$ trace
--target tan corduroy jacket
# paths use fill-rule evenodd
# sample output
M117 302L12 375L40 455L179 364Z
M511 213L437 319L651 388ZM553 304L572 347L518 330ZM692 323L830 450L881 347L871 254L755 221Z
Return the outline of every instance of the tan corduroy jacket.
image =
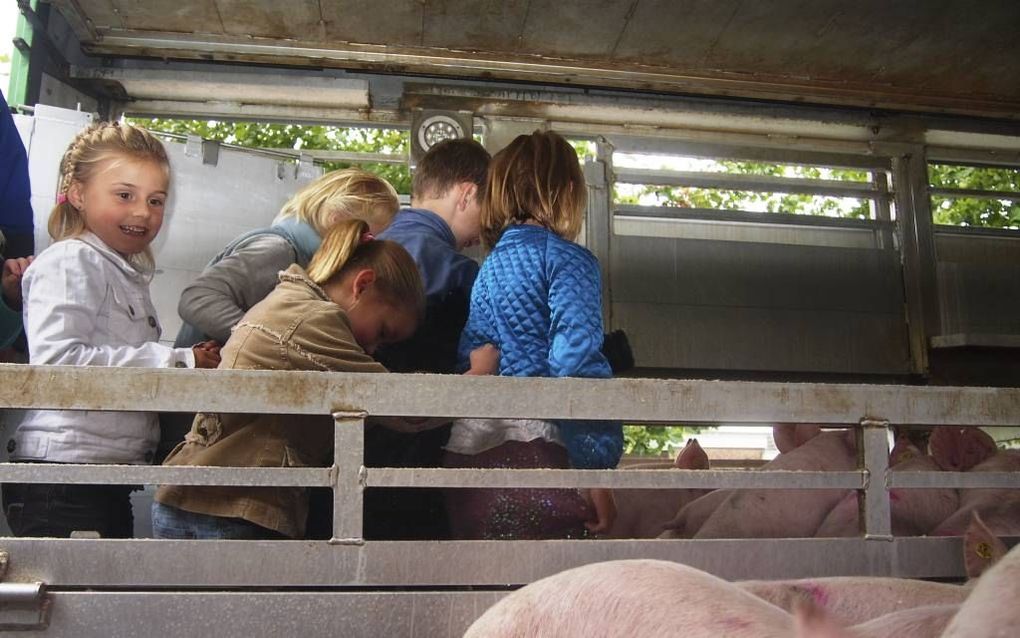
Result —
M250 309L233 331L221 354L220 369L308 370L362 372L386 372L385 368L366 354L353 338L347 315L295 264L280 274L280 283L265 299ZM331 416L201 413L196 415L191 431L166 459L165 465L252 467L303 467L328 465L332 454L333 421ZM162 486L157 492L156 501L191 512L243 519L293 538L303 537L308 509L308 491L303 488L261 488L206 486Z

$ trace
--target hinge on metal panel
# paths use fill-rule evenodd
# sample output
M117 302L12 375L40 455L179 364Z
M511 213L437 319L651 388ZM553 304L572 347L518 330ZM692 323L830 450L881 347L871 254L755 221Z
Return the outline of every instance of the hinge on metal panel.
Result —
M301 153L298 159L295 176L297 179L306 178L312 179L318 176L318 174L314 164L314 160L313 156L307 153Z
M14 583L0 582L0 628L0 632L11 631L43 630L48 627L51 600L47 597L45 583L38 581L30 583ZM10 556L6 550L0 550L0 581L6 577Z
M207 140L195 135L188 135L186 140L185 151L185 155L189 157L200 157L203 164L214 166L218 164L220 146L219 142L212 140Z

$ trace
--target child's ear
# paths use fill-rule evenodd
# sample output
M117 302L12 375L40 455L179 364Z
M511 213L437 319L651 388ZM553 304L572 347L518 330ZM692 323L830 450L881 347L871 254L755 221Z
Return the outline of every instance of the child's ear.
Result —
M67 200L75 209L80 210L83 208L84 201L83 192L83 187L81 182L73 181L67 191Z
M458 204L461 209L466 209L473 202L477 199L478 189L477 185L471 182L463 182L459 200L458 199Z
M376 280L376 275L373 269L365 269L358 272L355 276L352 282L352 291L355 300L362 295Z

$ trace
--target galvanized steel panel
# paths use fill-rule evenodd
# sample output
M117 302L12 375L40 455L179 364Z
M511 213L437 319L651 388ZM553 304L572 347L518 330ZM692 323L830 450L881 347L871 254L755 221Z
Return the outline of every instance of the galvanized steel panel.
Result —
M629 422L692 422L857 424L865 416L909 424L1015 426L1020 418L1020 388L946 387L638 379L522 378L416 374L383 374L286 371L149 369L0 364L0 407L103 410L202 411L291 414L331 414L337 410L364 411L370 415L574 419L625 419Z
M612 328L626 330L638 365L643 368L796 371L855 374L900 374L908 371L909 363L906 347L906 327L901 315L846 311L710 306L628 302L613 303Z
M133 638L148 632L161 638L190 638L214 635L218 638L273 636L367 638L391 637L410 638L459 638L477 617L507 593L503 592L475 592L459 591L437 592L305 592L301 593L233 592L171 592L60 592L49 594L52 601L47 637L87 638Z
M992 334L1007 337L1020 335L1020 232L1006 231L998 235L957 233L941 227L935 235L941 326L941 334Z
M901 313L903 294L897 253L888 250L745 242L738 244L724 241L668 239L652 237L614 236L611 243L611 275L614 302L681 304L735 308L819 311L845 311L880 315ZM786 227L790 235L795 235L798 229ZM718 229L721 236L728 229ZM763 229L753 228L749 234Z
M649 558L681 562L726 579L773 579L863 575L958 579L963 573L962 538L830 539L462 541L373 541L333 544L323 541L197 541L54 539L3 538L0 544L12 557L6 580L12 582L42 581L53 587L133 587L385 586L520 585L587 563L607 560Z

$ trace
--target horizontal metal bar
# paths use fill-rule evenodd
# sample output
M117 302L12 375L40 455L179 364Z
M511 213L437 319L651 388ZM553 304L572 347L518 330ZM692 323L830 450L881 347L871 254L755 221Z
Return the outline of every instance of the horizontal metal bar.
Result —
M621 183L658 185L718 189L812 194L826 196L874 199L886 195L879 193L874 183L816 179L794 178L771 176L735 174L712 172L680 171L621 168L614 168L616 182Z
M1020 232L1016 229L992 228L965 226L941 225L934 225L934 232L936 236L943 235L959 235L995 239L1013 240L1015 241L1020 240Z
M1010 191L1000 191L980 189L935 188L929 188L929 194L933 196L942 196L956 198L967 198L990 199L1020 201L1020 192Z
M890 472L887 477L886 483L889 488L1004 488L1009 489L1014 488L1020 490L1020 472L970 472L966 473L944 472Z
M307 155L318 161L340 161L354 163L360 163L407 164L408 160L407 155L388 153L376 153L307 149L294 150L296 149L273 148L268 150L295 157Z
M927 146L925 154L928 161L938 163L952 163L978 167L1020 167L1020 151L1011 149L986 149L939 146Z
M625 419L629 422L670 423L697 422L767 423L796 422L836 425L855 424L865 417L881 418L897 424L1015 426L1020 412L1020 388L956 387L642 379L521 378L445 375L341 373L289 371L151 369L102 367L34 366L0 363L0 407L88 410L300 414L330 415L339 410L363 410L371 415L567 419Z
M0 483L30 483L43 484L54 483L140 485L198 485L316 487L332 486L330 468L292 468L270 467L253 468L231 467L119 465L80 465L56 463L0 463Z
M891 169L890 158L874 154L871 145L852 142L843 142L853 149L858 149L869 154L812 150L805 148L800 138L765 136L761 143L770 142L773 146L709 142L697 140L664 138L661 131L656 131L653 136L613 134L606 136L616 152L646 153L775 163L808 165L833 168L870 169ZM831 140L813 140L816 147L825 143L839 143ZM715 132L705 130L706 136Z
M472 487L497 488L519 487L528 488L580 488L609 487L617 489L738 488L771 489L861 489L864 484L864 474L859 471L837 472L805 471L689 470L607 470L507 469L367 468L367 487L394 487L398 486L463 488Z
M824 539L472 541L366 541L362 544L332 544L322 541L187 541L3 538L0 543L13 557L7 581L45 581L50 589L64 587L149 587L384 586L491 585L526 584L566 569L593 562L618 559L651 558L681 562L730 580L870 575L924 578L958 578L963 576L963 555L960 538L899 538L881 543L860 538Z
M380 636L431 638L460 638L475 619L509 592L505 591L414 591L219 592L201 591L123 592L70 591L51 594L53 613L45 632L47 638L109 638L113 636L138 636L143 625L161 638L187 638L210 634L214 625L216 638L248 638L254 636L343 636L347 638L376 638Z
M1000 334L965 333L956 333L945 335L938 335L930 338L931 347L940 349L944 348L975 347L1020 348L1020 335Z
M844 218L776 212L763 212L700 208L630 205L615 205L613 212L615 216L632 217L648 217L735 223L757 224L762 226L777 225L816 227L866 231L872 231L895 228L894 222L883 220Z

